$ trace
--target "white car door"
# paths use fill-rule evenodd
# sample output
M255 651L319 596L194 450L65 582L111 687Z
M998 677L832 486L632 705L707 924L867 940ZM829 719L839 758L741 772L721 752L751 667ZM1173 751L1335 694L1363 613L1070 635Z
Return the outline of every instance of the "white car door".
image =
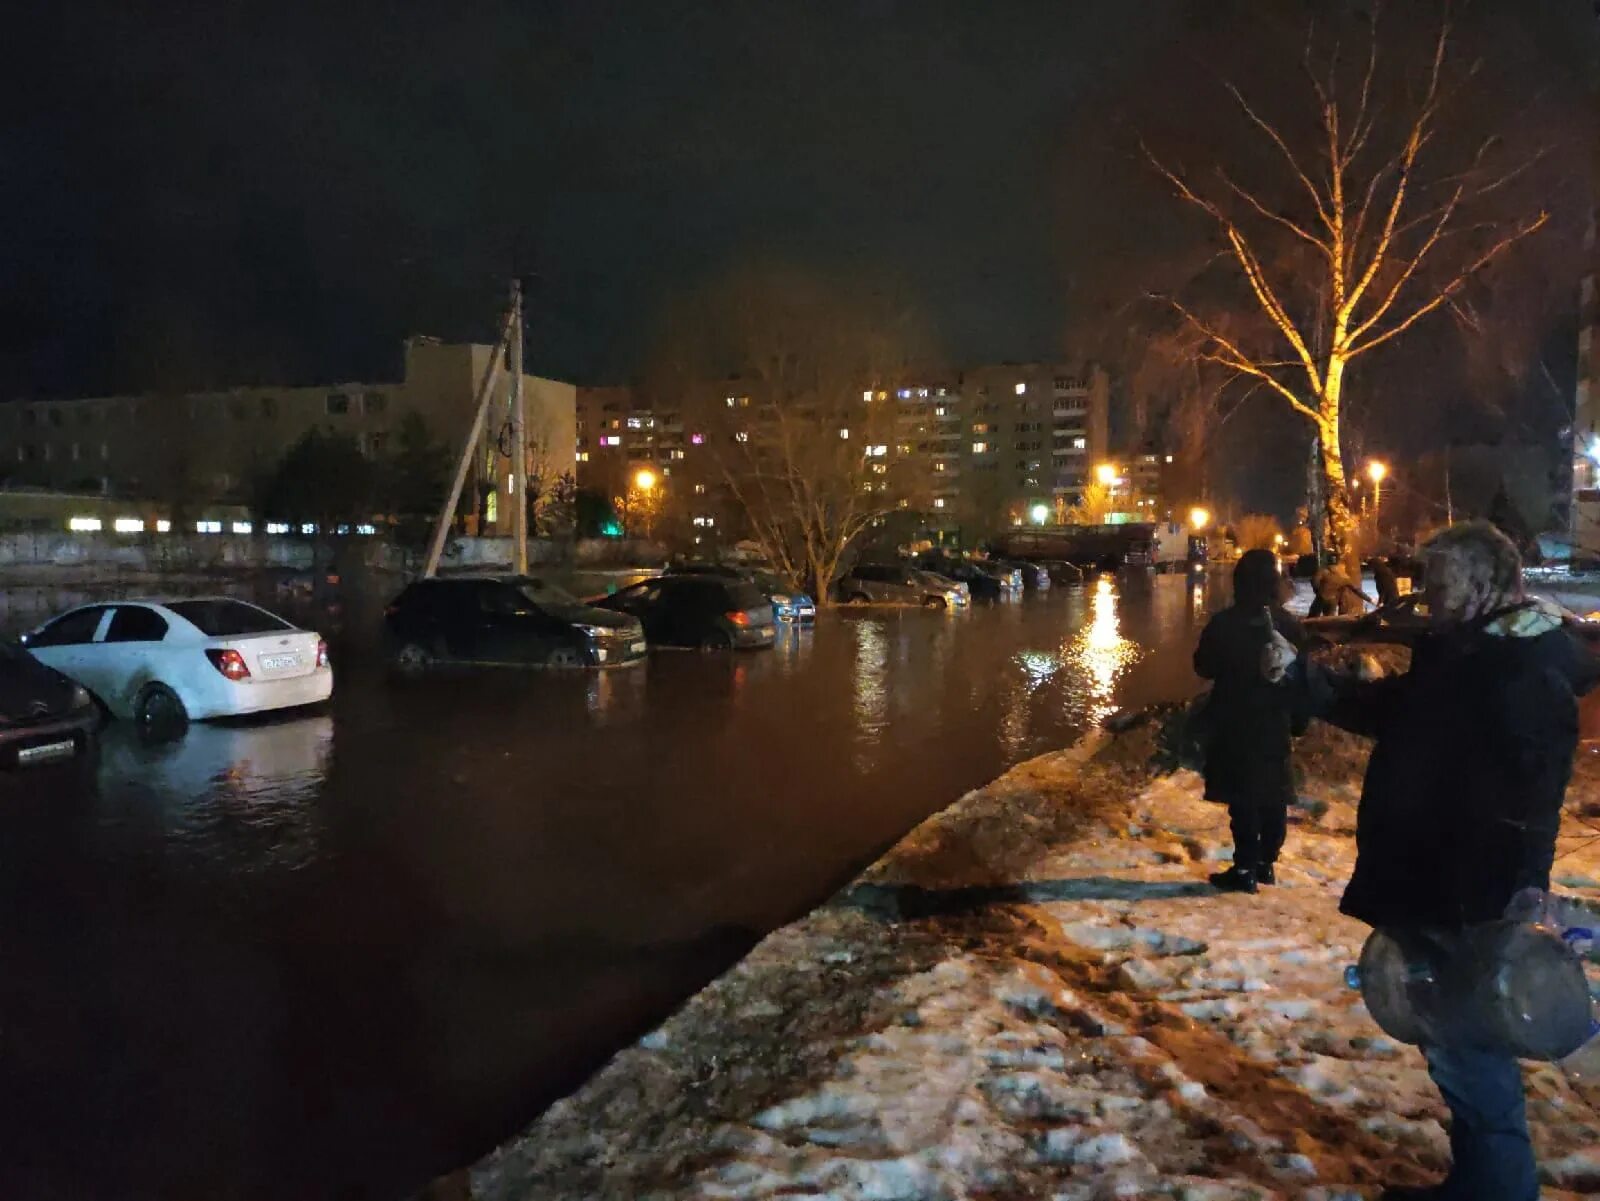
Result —
M169 630L169 621L158 611L142 604L112 605L109 620L98 633L94 643L84 648L81 656L85 678L82 682L116 711L132 705L138 690L151 679L165 679L160 660L163 653L163 642Z
M93 691L93 687L83 679L85 653L109 620L110 612L108 606L89 606L68 612L25 637L24 645L35 658Z

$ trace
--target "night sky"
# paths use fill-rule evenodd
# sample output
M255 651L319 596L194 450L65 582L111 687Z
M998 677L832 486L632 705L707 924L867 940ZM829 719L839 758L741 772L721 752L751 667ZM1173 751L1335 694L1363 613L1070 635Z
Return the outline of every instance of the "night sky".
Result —
M1061 134L1078 100L1182 24L1174 4L1101 0L984 5L944 0L729 4L585 1L566 3L267 6L92 3L61 6L8 67L0 209L6 231L0 255L0 396L70 394L184 382L310 381L393 373L405 334L485 337L511 266L535 273L529 365L545 373L588 382L622 378L635 366L653 320L674 296L749 254L841 265L916 298L953 359L1048 356L1064 339L1062 188L1077 186Z

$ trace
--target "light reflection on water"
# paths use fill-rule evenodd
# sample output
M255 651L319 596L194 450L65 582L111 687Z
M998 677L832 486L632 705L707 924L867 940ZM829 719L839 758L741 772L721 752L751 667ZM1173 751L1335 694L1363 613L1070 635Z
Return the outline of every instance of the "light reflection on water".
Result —
M719 930L767 931L825 896L921 818L1029 756L1064 747L1113 708L1192 693L1188 655L1215 589L1171 578L1097 581L966 613L878 610L825 614L815 629L782 630L774 651L734 656L674 652L619 671L466 673L401 684L363 667L341 668L332 712L271 722L192 727L180 742L152 748L111 727L91 795L0 808L0 887L26 899L37 942L0 923L0 968L18 980L46 979L51 957L126 941L117 920L135 920L173 949L159 964L136 947L99 973L93 996L114 998L134 1014L77 1060L29 1059L74 1113L117 1112L121 1123L37 1119L23 1133L64 1182L52 1195L193 1195L191 1142L221 1147L204 1183L237 1196L410 1195L430 1173L487 1149L479 1140L440 1148L441 1131L481 1127L502 1134L531 1119L574 1065L591 1066L725 965L718 950L669 978L650 947L697 947ZM196 1046L229 1048L228 1080L249 1078L250 1122L209 1110L180 1131L163 1119L215 1082L132 1039L175 1022ZM57 973L61 985L0 1043L0 1077L21 1070L6 1048L81 1045L73 1004L91 967L75 959ZM314 1063L325 1095L363 1097L362 1105L306 1117L301 1073ZM84 1140L107 1128L126 1140L127 1156L82 1156ZM96 1066L130 1056L148 1067L107 1082ZM235 1005L253 997L263 1013L243 1029ZM395 1098L432 1097L438 1112L415 1113ZM463 964L487 964L471 989L461 986ZM292 1169L320 1182L306 1189L278 1174Z

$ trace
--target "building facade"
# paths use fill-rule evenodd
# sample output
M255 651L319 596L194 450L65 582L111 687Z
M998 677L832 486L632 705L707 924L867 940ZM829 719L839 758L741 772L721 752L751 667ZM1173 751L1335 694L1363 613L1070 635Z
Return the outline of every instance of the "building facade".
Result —
M1095 468L1109 455L1110 378L1104 369L1088 364L1032 363L985 365L954 371L915 373L891 387L862 387L862 403L893 406L892 432L880 425L882 444L863 448L863 454L882 453L884 474L916 479L930 525L948 530L995 528L1023 521L1040 504L1051 512L1076 503ZM699 385L667 405L630 386L578 388L577 452L579 485L619 497L644 468L677 498L686 520L701 539L733 520L713 440L745 409L751 409L750 428L758 431L760 406L736 380Z
M0 403L0 478L19 485L142 500L160 507L189 509L206 504L248 504L255 485L297 440L313 429L350 436L363 453L377 460L394 450L397 431L409 413L420 415L432 435L458 453L473 420L476 390L496 348L415 338L406 341L403 379L384 383L352 382L296 387L252 386L184 393ZM552 480L576 466L576 387L535 376L523 377L532 474ZM497 375L492 415L473 460L470 482L485 533L510 533L511 460L502 451L509 410L510 378L503 369Z

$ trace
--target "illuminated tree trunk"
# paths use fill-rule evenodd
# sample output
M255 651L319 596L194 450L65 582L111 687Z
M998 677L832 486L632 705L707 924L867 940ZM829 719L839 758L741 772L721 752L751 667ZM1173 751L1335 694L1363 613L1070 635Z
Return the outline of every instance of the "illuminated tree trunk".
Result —
M1342 455L1341 428L1341 397L1345 361L1337 352L1330 359L1326 372L1317 425L1320 441L1321 468L1328 527L1328 546L1334 558L1345 566L1354 578L1359 578L1359 562L1357 542L1357 520L1349 505L1347 480Z

